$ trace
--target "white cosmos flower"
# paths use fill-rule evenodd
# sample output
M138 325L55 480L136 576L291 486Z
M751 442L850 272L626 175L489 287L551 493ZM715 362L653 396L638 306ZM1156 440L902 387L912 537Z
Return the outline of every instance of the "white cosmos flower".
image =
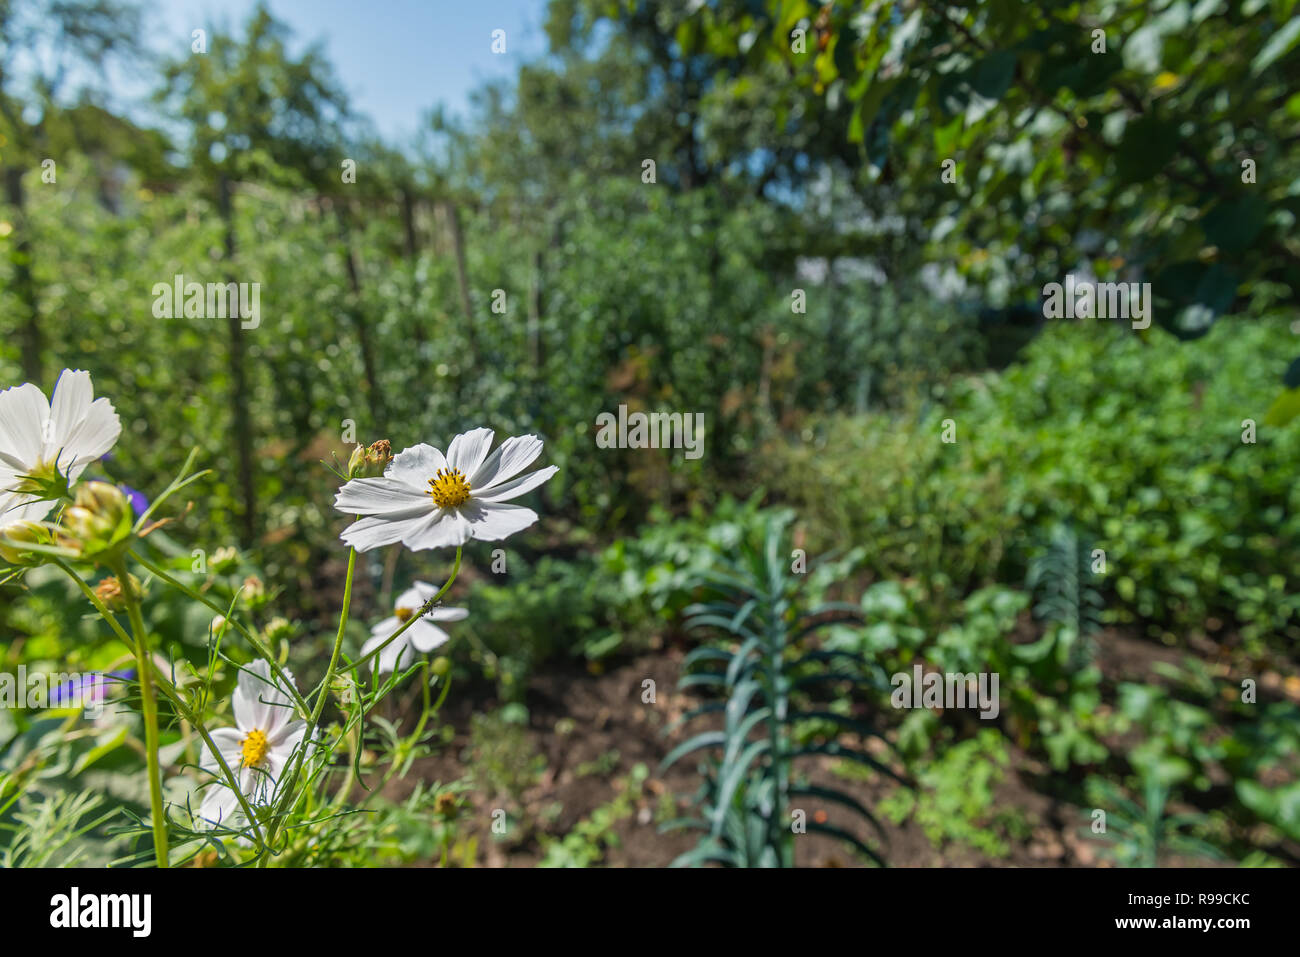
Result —
M398 670L404 657L407 664L414 660L414 654L404 652L429 653L449 640L447 633L431 622L440 621L458 621L466 618L469 612L464 608L436 607L413 623L395 640L388 644L371 664L372 669L385 674ZM372 637L362 646L362 658L371 653L408 621L422 605L439 591L435 586L417 581L397 599L393 615L381 621L371 629Z
M250 805L266 805L274 799L278 780L290 758L305 736L306 722L298 717L291 696L273 681L268 663L260 659L240 672L232 702L236 727L211 731L212 741L239 782L241 790ZM237 797L227 783L215 755L206 749L199 764L214 776L206 787L199 813L200 818L209 825L228 824L241 810ZM291 673L285 671L286 679L293 681Z
M48 481L61 475L71 487L89 464L107 454L121 433L121 423L109 399L94 399L90 373L65 369L59 377L50 402L38 386L28 383L0 392L0 528L19 520L42 521L56 504L53 500L42 501L28 490L18 491L24 476L36 476Z
M462 545L471 539L499 540L527 528L539 519L532 509L505 503L541 485L558 471L554 465L520 476L542 451L543 442L534 435L507 438L496 451L488 455L494 432L482 427L452 438L446 456L428 444L415 445L396 455L381 478L355 478L341 487L334 506L346 514L365 516L345 529L340 538L360 552L400 542L412 551Z

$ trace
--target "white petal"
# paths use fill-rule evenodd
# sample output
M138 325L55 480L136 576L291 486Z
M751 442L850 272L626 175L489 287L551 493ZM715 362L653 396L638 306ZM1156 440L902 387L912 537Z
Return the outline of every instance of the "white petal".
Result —
M25 473L37 465L43 448L45 427L49 417L49 404L40 389L31 382L0 392L0 464L20 473Z
M464 544L471 539L470 523L458 509L441 509L425 521L409 528L402 538L403 545L414 551L424 550L441 547L456 547Z
M429 612L424 618L436 621L454 621L463 620L468 617L469 612L466 608L452 607L436 607Z
M535 512L528 508L501 503L487 502L478 503L470 502L477 507L465 509L471 524L473 538L488 541L500 540L529 527L537 521L539 517Z
M549 466L506 481L488 488L482 492L475 492L473 497L490 502L499 502L518 497L541 485L559 471L557 466Z
M410 632L404 632L401 636L386 646L370 664L372 671L376 670L380 673L388 673L396 670L399 658L408 650L407 643L407 636ZM367 641L362 648L362 658L368 656L386 640L393 633L389 631L388 635L376 636Z
M407 658L411 657L407 643L408 632L402 632L402 637L388 645L381 651L377 658L370 659L370 671L378 671L383 676L397 669L399 660L404 654ZM371 638L361 648L361 658L369 654L380 646L389 636L385 636L378 638Z
M239 769L242 757L241 747L244 735L238 728L221 728L210 732L210 736L232 772ZM217 758L206 746L200 756L200 767L223 778Z
M46 458L53 458L53 453L65 448L69 439L88 414L93 400L93 387L89 373L84 371L64 369L56 383L51 401L49 421L46 430L44 454Z
M121 433L120 420L109 400L101 398L92 404L83 420L75 426L72 433L58 451L58 467L68 474L70 481L76 481L85 468L105 455L115 444Z
M502 444L477 470L473 475L467 474L471 489L477 493L514 476L534 461L543 449L543 442L534 435L507 438Z
M381 631L377 625L372 631L372 636L361 646L361 657L365 657L371 653L382 644L389 637L393 634L396 628L385 631ZM402 641L399 637L398 642Z
M295 716L291 697L272 682L270 668L266 661L258 660L241 671L233 698L233 706L236 722L242 731L259 730L269 735ZM292 680L291 674L285 671L286 677Z
M467 479L476 474L488 454L494 435L492 429L480 428L455 436L448 447L447 460L451 468L460 470Z
M284 724L273 736L268 736L268 743L271 749L270 754L273 759L272 764L273 773L278 777L279 773L283 766L282 760L290 756L301 741L306 729L306 721L294 720Z
M336 496L335 509L354 515L384 515L396 518L408 518L425 513L436 506L430 496L402 481L388 477L353 479L342 486Z
M259 805L268 804L273 799L275 780L268 767L246 767L241 775L240 781L242 791L251 804Z
M410 644L418 652L427 653L448 641L449 637L446 632L431 623L425 618L417 621L405 634L410 636Z
M436 587L427 583L415 581L412 586L401 594L398 599L395 607L413 610L421 606L438 591Z
M209 825L223 824L232 827L232 820L240 810L238 800L233 790L221 783L213 783L204 790L198 816Z
M439 450L427 444L419 444L404 450L396 455L385 471L385 477L395 479L420 490L426 487L428 480L434 477L438 470L448 467L448 461Z
M372 638L376 638L381 640L391 635L400 627L401 623L399 619L395 617L389 617L382 620L371 628L371 632Z
M6 495L0 492L0 530L10 524L22 521L38 522L44 520L56 506L56 502L48 500L33 500L30 496L20 495Z
M344 543L362 552L378 547L394 544L401 541L418 527L424 525L427 520L424 515L395 519L385 516L374 516L361 519L346 528L340 536Z

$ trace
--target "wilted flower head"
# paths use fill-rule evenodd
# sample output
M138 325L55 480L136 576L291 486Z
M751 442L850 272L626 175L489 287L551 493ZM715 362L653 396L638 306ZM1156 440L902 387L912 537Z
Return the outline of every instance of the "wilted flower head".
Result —
M348 479L382 476L393 459L393 455L390 442L384 438L367 447L358 445L350 457L348 469Z
M116 576L107 576L98 583L94 590L97 598L111 611L117 612L126 609L126 595L121 581ZM133 575L128 575L128 585L132 590L131 594L140 595L142 591L142 583Z
M499 540L531 526L539 517L533 510L505 502L529 492L559 471L553 465L525 475L518 474L538 457L544 445L536 436L511 437L489 456L494 433L485 427L454 437L446 455L424 443L399 452L380 478L358 478L343 485L336 498L335 507L346 514L365 516L348 527L341 536L344 542L360 551L400 542L412 551L462 545L471 539Z

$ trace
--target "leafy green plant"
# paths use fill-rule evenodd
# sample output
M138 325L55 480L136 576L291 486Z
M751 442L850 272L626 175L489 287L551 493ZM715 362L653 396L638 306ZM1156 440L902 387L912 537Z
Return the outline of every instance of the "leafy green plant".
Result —
M524 792L535 783L545 767L545 760L527 736L526 729L513 710L506 708L486 714L477 714L471 719L470 744L466 756L474 765L476 784L493 797L506 797L518 805Z
M1002 858L1010 854L1010 840L1025 840L1030 831L1029 822L1017 808L996 808L995 791L1010 760L1000 734L996 729L984 729L975 737L949 747L937 758L914 772L919 785L914 789L899 787L879 803L879 812L897 824L911 816L938 850L950 843L970 846L991 857Z
M633 815L636 801L650 773L644 764L637 764L631 770L630 774L619 783L618 791L613 800L597 808L587 817L581 820L561 839L542 837L541 842L546 854L537 866L547 868L590 867L601 862L608 850L619 845L619 839L614 830L615 824Z
M688 712L682 723L721 717L721 727L698 732L672 750L662 763L666 768L687 755L705 750L711 754L696 801L700 815L670 824L703 831L699 844L674 862L680 866L712 862L733 866L790 867L794 859L793 799L802 797L844 806L878 828L876 817L849 794L834 788L797 783L793 772L799 759L826 755L856 761L897 779L899 775L866 752L841 743L842 733L881 737L873 727L844 713L809 706L811 691L841 682L863 682L862 658L850 652L809 648L809 640L852 606L822 605L805 610L800 605L800 580L790 572L781 544L788 517L769 520L760 545L748 540L739 546L735 557L701 576L701 583L718 598L688 608L691 627L719 629L735 642L728 647L704 646L689 653L680 687L709 689L724 696ZM845 841L879 864L885 863L879 853L847 830L818 820L807 820L806 828Z

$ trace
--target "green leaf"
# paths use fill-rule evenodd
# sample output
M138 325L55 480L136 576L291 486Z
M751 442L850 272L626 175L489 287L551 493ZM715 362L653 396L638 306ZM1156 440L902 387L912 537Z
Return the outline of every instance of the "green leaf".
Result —
M875 827L883 838L885 833L883 827L875 816L862 804L850 796L836 789L812 785L792 786L790 790L791 795L798 796L808 796L847 807L855 811Z
M976 92L989 99L998 100L1007 92L1014 78L1017 60L1016 54L1009 50L995 52L986 57L975 69L972 79L972 85Z
M1291 51L1300 40L1300 17L1292 17L1282 28L1273 34L1253 60L1251 64L1251 74L1257 76L1276 61Z
M1286 425L1300 415L1300 388L1284 389L1274 401L1266 413L1264 419L1264 424L1278 426Z
M1202 219L1201 225L1209 242L1230 253L1241 253L1248 249L1264 228L1269 211L1268 203L1259 195L1249 195L1245 197L1236 197L1221 201L1208 211Z
M721 731L709 731L698 734L677 746L664 758L660 765L660 771L665 770L686 755L700 749L725 745L727 739L725 733Z
M1125 182L1134 183L1149 180L1161 171L1175 154L1179 145L1178 124L1152 113L1148 113L1127 124L1115 159L1118 174Z
M881 867L886 866L882 857L874 850L858 838L843 829L813 821L806 823L809 831L828 835L850 844Z

